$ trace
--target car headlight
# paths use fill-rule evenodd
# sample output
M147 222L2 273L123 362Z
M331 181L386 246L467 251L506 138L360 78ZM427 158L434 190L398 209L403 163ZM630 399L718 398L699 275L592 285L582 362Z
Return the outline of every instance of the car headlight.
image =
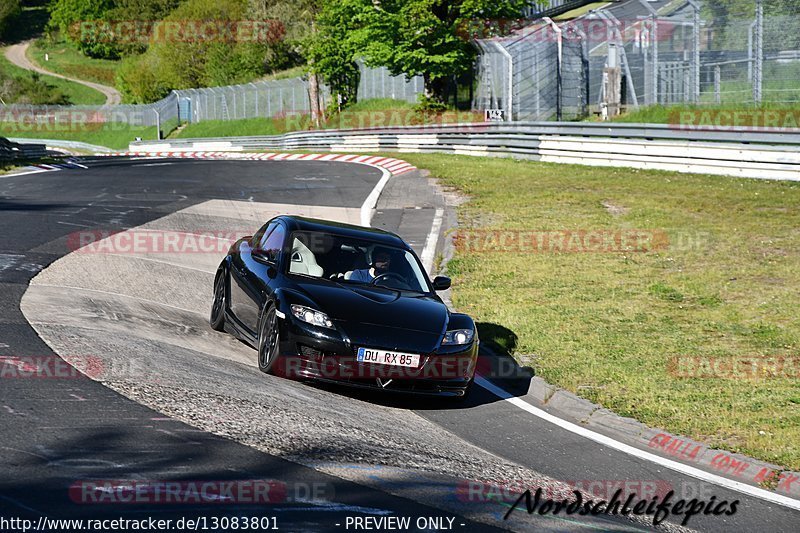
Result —
M334 326L332 322L326 314L311 308L299 305L291 305L292 314L298 319L304 322L317 326L334 329Z
M470 329L458 329L456 330L448 330L445 334L442 344L461 345L470 343L474 336L474 331Z

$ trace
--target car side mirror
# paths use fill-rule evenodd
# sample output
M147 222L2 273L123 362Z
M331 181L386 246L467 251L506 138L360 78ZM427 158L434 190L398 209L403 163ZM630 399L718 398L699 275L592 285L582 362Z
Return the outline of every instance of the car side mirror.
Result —
M263 264L268 265L273 265L274 263L270 260L268 256L264 251L257 249L251 249L251 257L256 261Z
M451 285L451 278L444 276L437 276L433 281L433 286L434 290L439 291L449 289Z

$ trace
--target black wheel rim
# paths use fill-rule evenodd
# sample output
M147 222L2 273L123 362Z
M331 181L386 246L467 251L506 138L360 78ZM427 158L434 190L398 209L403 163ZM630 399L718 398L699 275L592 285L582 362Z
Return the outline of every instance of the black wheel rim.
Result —
M217 281L215 288L214 300L212 308L212 320L217 321L223 311L224 307L224 301L225 297L224 292L224 275L220 274Z
M259 337L259 354L262 367L267 367L273 359L276 352L277 352L278 340L277 318L274 309L271 309L268 315L262 324L262 328Z

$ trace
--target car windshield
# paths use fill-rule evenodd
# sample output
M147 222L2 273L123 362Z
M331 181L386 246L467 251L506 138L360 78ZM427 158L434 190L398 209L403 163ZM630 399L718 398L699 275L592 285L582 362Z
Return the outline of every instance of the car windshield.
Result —
M297 231L292 233L289 243L288 273L348 283L380 286L398 290L412 291L425 293L430 292L430 285L420 266L418 259L410 251L368 240L358 239L316 231Z

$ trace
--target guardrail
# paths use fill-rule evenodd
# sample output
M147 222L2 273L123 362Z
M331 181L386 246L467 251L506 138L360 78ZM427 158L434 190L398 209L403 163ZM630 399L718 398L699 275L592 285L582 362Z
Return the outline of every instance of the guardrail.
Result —
M20 144L9 140L5 138L0 137L0 161L9 162L11 161L35 159L43 157L47 155L47 150L45 144Z
M103 153L112 152L113 150L107 147L76 141L60 140L42 139L41 141L47 150L51 150L72 152ZM23 143L28 139L20 138L13 138L8 138L9 141L16 143Z
M293 150L366 152L385 151L412 152L436 152L483 156L514 157L549 162L654 169L771 179L800 180L800 129L773 131L750 131L744 128L715 131L696 129L680 129L670 125L650 124L608 124L540 122L460 124L436 126L413 126L373 129L329 130L290 133L274 136L235 137L212 139L184 139L132 143L129 150L139 152L201 151L286 151Z

